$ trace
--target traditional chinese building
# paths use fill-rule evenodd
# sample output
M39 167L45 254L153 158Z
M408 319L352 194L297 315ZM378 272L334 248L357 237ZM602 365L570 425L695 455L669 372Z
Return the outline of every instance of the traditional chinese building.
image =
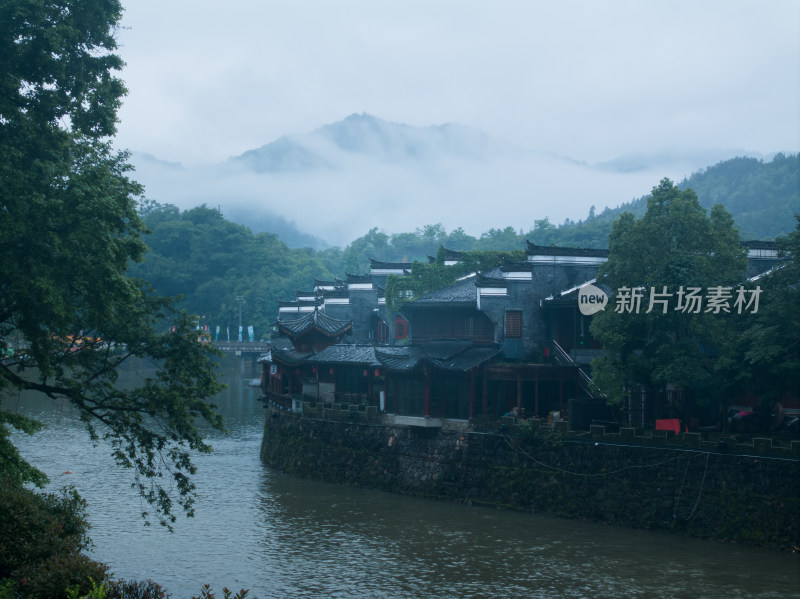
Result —
M301 401L366 405L400 417L418 418L421 426L444 419L468 419L484 413L492 417L513 413L544 417L555 412L563 414L570 401L600 399L590 380L589 363L603 351L590 332L591 317L579 310L579 289L595 282L599 266L608 258L608 249L545 247L526 242L526 261L504 261L489 271L468 275L449 286L410 300L396 313L389 313L384 292L388 276L410 276L410 265L372 260L370 275L347 275L345 280L315 281L312 291L297 291L295 300L281 302L273 351L265 360L265 394L278 404L297 409ZM773 266L778 256L750 241L751 250L768 253L750 256L751 269L764 269ZM460 252L443 250L445 264L457 264L461 258ZM616 291L605 289L606 297L614 298Z
M562 350L556 360L551 337L552 329L544 302L555 290L560 291L591 279L609 252L605 250L542 247L528 244L526 262L504 262L490 272L476 273L405 304L401 311L390 315L386 307L384 291L388 275L409 276L410 265L372 260L370 275L347 275L346 280L315 281L313 291L298 291L294 300L281 302L276 328L281 337L265 362L265 389L272 399L288 407L302 398L310 401L367 403L392 414L429 419L453 418L467 419L483 413L498 416L513 411L537 416L565 409L569 400L587 394L580 367ZM456 264L461 256L458 252L444 250L445 264Z

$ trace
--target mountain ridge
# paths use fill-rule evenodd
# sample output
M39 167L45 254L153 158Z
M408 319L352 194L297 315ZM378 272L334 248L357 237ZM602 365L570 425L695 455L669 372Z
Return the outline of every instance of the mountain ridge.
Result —
M521 230L544 217L556 222L571 222L590 208L615 208L644 195L665 176L677 182L724 160L747 153L736 150L696 149L683 155L677 150L654 150L648 153L633 153L593 164L512 144L468 125L450 122L422 127L387 121L366 113L353 113L341 120L323 125L307 133L285 136L219 163L200 168L162 161L151 155L132 153L132 159L151 199L185 208L204 204L221 207L226 214L257 232L274 232L293 246L343 246L375 226L393 232L412 231L423 224L440 222L450 229L462 228L474 235L512 223Z

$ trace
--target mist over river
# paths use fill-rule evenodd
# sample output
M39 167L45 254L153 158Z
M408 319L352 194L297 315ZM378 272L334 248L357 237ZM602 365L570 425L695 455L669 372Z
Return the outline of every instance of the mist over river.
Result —
M109 564L116 577L157 580L176 598L189 598L208 582L221 598L223 586L250 589L250 598L314 597L447 598L569 597L716 598L735 599L800 597L800 555L671 535L407 497L290 477L267 469L258 460L264 414L257 390L246 385L257 373L233 355L221 361L228 386L215 400L227 421L229 435L211 434L214 453L196 457L198 498L194 519L179 518L173 534L156 524L145 528L139 514L148 508L131 487L132 473L114 465L105 446L94 448L71 406L26 394L4 398L3 407L38 418L48 427L33 437L15 433L14 440L24 457L50 476L49 491L72 483L88 502L94 557Z

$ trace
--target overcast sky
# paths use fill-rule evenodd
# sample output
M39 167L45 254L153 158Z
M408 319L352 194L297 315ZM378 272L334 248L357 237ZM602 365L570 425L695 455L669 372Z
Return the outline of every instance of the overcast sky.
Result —
M119 51L127 65L122 75L130 91L121 109L118 142L122 147L192 166L221 161L289 134L302 134L355 113L367 112L383 119L420 126L459 122L516 144L594 164L626 154L721 148L764 155L800 150L800 3L796 0L505 1L247 0L127 0Z

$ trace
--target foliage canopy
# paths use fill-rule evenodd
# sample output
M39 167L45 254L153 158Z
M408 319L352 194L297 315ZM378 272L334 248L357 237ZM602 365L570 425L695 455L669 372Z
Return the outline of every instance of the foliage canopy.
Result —
M660 298L696 287L705 295L711 288L737 286L742 282L746 268L746 257L730 214L717 204L708 216L692 190L681 190L666 178L654 189L648 201L647 212L638 220L626 212L615 222L609 241L610 256L607 262L600 267L597 280L619 295L623 288L641 290L641 306L635 310L610 309L596 314L591 326L592 333L610 354L593 362L593 379L612 402L620 402L625 396L625 388L631 384L637 384L649 389L662 390L669 386L698 392L702 400L714 396L717 376L716 356L730 335L731 315L691 309L675 309L678 305L650 304L650 298Z
M110 142L125 85L113 74L122 66L114 38L122 8L115 0L9 0L0 4L0 156L0 352L0 395L31 391L71 402L80 412L92 438L108 438L117 463L134 469L138 490L153 506L162 525L174 522L174 502L191 515L194 498L190 450L210 451L196 424L201 419L221 430L223 421L206 399L220 390L211 351L197 341L193 318L177 310L173 300L157 296L145 282L127 275L128 262L140 260L145 250L145 226L136 208L143 189L128 177L127 155L113 150ZM22 460L9 440L9 426L31 433L37 425L19 414L0 412L0 476L5 484L44 483L44 476ZM118 368L134 358L154 363L155 370L138 388L124 389L117 384Z
M731 343L726 344L719 358L720 388L729 394L749 394L761 399L763 415L769 414L773 404L780 401L786 396L800 397L800 289L800 215L796 215L797 226L793 232L778 239L779 251L785 262L758 278L757 283L760 287L762 300L758 313L736 322Z

